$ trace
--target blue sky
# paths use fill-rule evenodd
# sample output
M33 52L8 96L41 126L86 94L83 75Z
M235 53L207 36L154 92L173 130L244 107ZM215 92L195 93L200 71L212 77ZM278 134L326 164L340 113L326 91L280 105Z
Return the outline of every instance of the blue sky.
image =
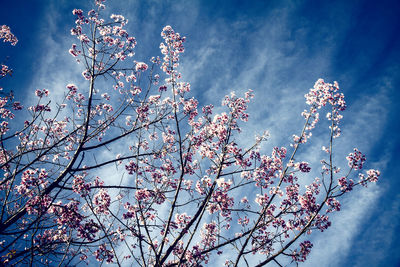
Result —
M121 14L129 19L128 30L138 41L135 60L147 62L150 57L159 55L160 32L163 26L170 25L178 32L187 37L186 49L181 62L183 79L191 83L192 93L204 104L212 103L217 107L223 96L231 91L242 92L249 88L254 90L256 97L250 108L251 118L245 132L253 135L267 129L271 132L270 146L288 145L291 135L298 132L303 122L299 115L305 107L303 96L319 77L331 82L337 79L348 104L342 124L343 136L338 140L337 155L338 162L344 162L344 157L356 146L367 155L368 167L381 169L381 178L378 184L365 190L359 190L343 201L343 210L333 218L333 226L327 232L314 234L313 239L315 245L308 261L302 266L398 266L400 262L400 181L396 169L400 164L400 146L398 134L400 130L400 48L400 4L396 0L364 1L171 1L142 0L107 1L107 12ZM80 81L80 71L68 53L71 44L75 41L69 32L74 20L71 12L73 8L90 9L92 1L27 1L2 1L0 12L0 24L7 24L20 41L16 47L1 45L0 59L10 56L7 64L15 70L12 79L1 79L1 87L14 91L18 99L28 101L35 88L47 88L61 95L66 84ZM303 152L302 156L312 162L318 162L314 147ZM324 143L317 130L312 141L317 146Z

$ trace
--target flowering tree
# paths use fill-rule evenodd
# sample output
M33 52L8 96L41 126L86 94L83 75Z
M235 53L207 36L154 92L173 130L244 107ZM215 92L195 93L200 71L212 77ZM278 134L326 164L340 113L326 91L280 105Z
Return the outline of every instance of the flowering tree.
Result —
M354 187L377 181L380 173L374 169L361 173L366 157L356 149L347 158L349 167L343 174L333 161L334 140L340 135L339 123L346 105L337 83L329 84L320 79L305 96L308 109L302 113L305 119L304 127L290 145L290 149L275 147L270 155L262 155L259 148L268 137L267 133L256 138L253 145L246 147L238 145L242 126L248 119L247 107L253 95L250 89L242 98L232 93L223 99L224 113L214 113L212 104L200 108L197 100L190 96L190 84L182 81L178 68L185 38L168 26L163 29L161 35L164 40L160 47L163 58L152 58L150 64L132 61L136 41L124 28L127 21L122 15L113 15L107 20L100 17L105 1L95 0L96 8L87 13L75 8L76 25L70 32L80 41L68 50L82 67L87 87L81 88L73 84L67 84L64 98L55 105L50 104L48 89L36 90L37 104L25 108L10 95L3 93L1 98L0 149L1 178L0 251L2 265L50 265L67 266L98 261L120 265L149 266L199 266L224 258L227 266L257 265L262 266L272 262L304 262L313 245L306 237L314 230L323 231L331 225L329 214L340 210L339 198L352 191ZM328 109L330 139L327 143L320 176L304 187L304 183L311 170L310 163L297 160L296 154L307 143L319 119L320 109ZM18 41L5 24L1 29L0 39L15 45ZM26 121L13 120L16 112L27 115ZM1 78L11 73L7 66L2 65ZM111 168L113 173L112 178L107 174Z

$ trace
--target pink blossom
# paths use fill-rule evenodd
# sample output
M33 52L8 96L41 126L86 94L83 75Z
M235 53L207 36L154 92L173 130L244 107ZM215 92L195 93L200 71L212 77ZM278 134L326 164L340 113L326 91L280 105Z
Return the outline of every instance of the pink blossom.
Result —
M79 229L78 227L78 231L77 236L81 238L86 239L89 241L95 240L94 239L96 235L99 231L100 230L100 226L91 219L90 220L84 223L81 223Z
M297 168L302 172L310 172L311 170L311 168L310 168L308 163L306 162L301 162L297 164L296 163L296 168Z
M185 213L181 213L183 214L175 214L175 222L178 227L182 229L186 227L186 225L190 222L191 218L191 216L189 216Z
M361 169L362 169L363 165L366 160L366 157L356 148L354 148L354 153L350 153L346 158L348 161L348 166L356 170Z
M113 263L113 261L114 255L112 251L108 249L107 248L105 244L101 244L98 248L94 253L94 255L99 262L106 260L107 263Z
M36 96L42 98L40 97L47 96L49 95L49 91L46 89L42 89L44 90L37 89L35 92L35 94Z
M71 50L70 48L69 52L72 56L77 57L80 53L81 55L81 51L79 50L77 50L77 45L75 44L73 44Z
M3 42L10 42L14 47L17 44L18 40L14 34L12 34L9 27L5 25L1 25L0 30L0 40L3 39Z
M85 179L86 175L87 174L82 174L84 175L75 175L72 187L74 191L82 196L86 196L90 191L91 187L91 184L89 183L85 183L84 177Z
M304 262L311 251L311 249L313 246L313 244L309 241L305 241L301 243L300 244L300 251L294 250L292 254L292 259L297 262Z
M138 71L144 71L148 69L148 65L143 62L136 62L135 70Z
M380 171L372 169L371 169L367 171L367 175L368 175L367 179L371 182L377 183L375 182L377 182L380 175Z
M340 211L341 207L340 203L337 199L333 198L329 198L326 202L326 204L327 204L329 208L328 208L327 212L338 211Z
M90 80L91 78L91 72L90 74L89 70L85 70L82 72L82 76L87 80Z
M125 166L125 168L128 172L128 174L132 175L138 171L138 167L134 161L129 161L128 165Z
M201 236L202 238L201 242L205 248L210 247L212 247L215 243L217 239L216 237L219 231L217 227L217 225L215 221L212 221L214 222L204 224L201 232Z
M11 69L10 70L8 66L1 64L0 67L1 65L0 73L0 77L3 77L7 75L11 75L12 74L12 70Z
M109 209L111 202L111 200L110 196L106 190L102 189L94 196L93 201L93 203L95 207L94 209L95 213L100 214L107 214L109 213L108 209Z
M159 92L166 91L167 90L167 86L165 85L161 85L159 88Z
M359 175L359 181L363 186L367 187L367 183L370 182L374 182L375 184L378 180L380 175L380 171L372 169L371 169L367 171L367 177L365 177L365 175L361 173Z

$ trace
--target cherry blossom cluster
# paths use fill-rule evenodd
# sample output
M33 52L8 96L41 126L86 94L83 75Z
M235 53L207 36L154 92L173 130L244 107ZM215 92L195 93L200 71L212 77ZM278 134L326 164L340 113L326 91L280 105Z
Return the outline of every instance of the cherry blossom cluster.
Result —
M97 8L104 9L105 9L105 5L104 4L106 0L95 0L95 5L99 7Z
M318 79L313 88L310 89L309 93L305 95L306 101L307 104L319 109L329 103L333 106L337 107L342 112L346 107L343 97L343 94L338 94L339 87L337 82L333 82L335 84L325 83L323 79Z
M360 184L366 187L367 187L368 182L371 182L376 183L378 180L380 175L380 171L372 169L371 169L366 172L367 175L361 173L359 174L359 178Z
M273 178L280 175L280 173L283 169L283 161L286 156L287 151L285 147L277 148L279 147L274 147L271 156L262 155L260 158L260 162L258 167L252 172L252 177L255 182L255 186L267 189L273 182Z
M250 99L254 97L253 93L252 95L252 90L248 90L245 94L245 98L241 98L236 96L234 92L232 92L230 96L225 96L225 98L222 103L223 107L225 105L230 108L232 114L234 119L238 119L238 118L247 123L249 115L245 112L247 108L247 106L250 101Z
M30 197L33 197L35 193L35 189L40 188L45 188L48 182L47 180L48 176L48 174L45 169L38 169L32 170L31 169L24 171L22 174L21 181L20 185L16 186L18 193L22 195L26 195Z
M316 125L319 120L319 114L316 110L320 109L330 103L332 111L327 113L326 117L332 121L332 125L329 126L333 133L334 138L340 136L341 131L339 127L339 123L342 116L340 112L346 110L346 105L343 93L338 93L339 87L337 82L332 83L327 83L322 79L318 79L315 84L305 96L307 104L311 106L309 111L305 110L302 114L305 118L307 122L303 132L301 136L294 135L293 138L295 144L293 145L296 147L298 143L306 143L308 139L312 136L311 130L315 128Z
M318 192L317 193L311 185L311 187L307 186L308 187L306 191L303 195L301 195L298 197L301 208L307 213L312 213L316 211L319 207L319 206L317 203L316 195ZM317 186L319 186L318 183Z
M35 113L50 112L51 110L49 103L45 104L41 103L41 101L39 101L38 104L28 107L28 111L29 110ZM35 95L40 99L38 100L42 100L42 98L48 97L50 92L49 90L45 89L38 89L36 90L35 91Z
M161 52L164 56L161 67L166 74L170 76L170 79L166 82L171 83L175 83L177 78L178 79L182 76L177 72L176 69L179 65L178 60L179 62L179 54L184 52L184 48L183 44L185 40L185 37L181 37L180 34L175 32L172 27L168 25L163 28L161 35L166 42L160 44Z
M12 70L11 69L10 70L8 66L1 64L0 65L0 77L3 77L7 75L11 75L12 74Z
M55 214L57 218L55 220L57 224L61 227L63 227L68 226L69 228L76 229L80 227L81 227L81 223L83 220L83 215L79 213L79 202L77 201L72 201L67 204L63 206L61 202L56 203L49 208L49 213L51 213Z
M47 213L50 207L52 202L52 198L48 195L46 194L42 196L40 195L35 195L27 201L25 206L28 214L36 214L40 215L45 214Z
M175 214L175 219L174 223L178 226L177 227L182 229L186 227L186 225L190 222L191 218L191 216L188 216L186 213L178 214L179 213Z
M36 90L35 91L35 95L40 98L44 97L45 96L47 97L49 94L49 90L45 89L42 90L38 89Z
M295 164L295 168L299 169L301 172L305 172L306 173L311 171L311 166L310 168L309 163L305 162L300 162Z
M88 183L85 182L85 178L87 177L87 173L84 173L80 175L75 175L73 181L72 187L74 192L84 197L85 196L91 191L91 184L90 182Z
M311 251L312 246L313 248L313 244L309 241L305 241L300 244L300 251L294 250L292 254L292 259L297 262L304 262L307 258L308 255Z
M366 157L356 148L354 148L354 152L349 154L346 158L348 161L348 163L349 167L355 170L362 169L363 165L366 160Z
M211 214L215 212L220 211L220 214L222 218L223 218L227 217L228 221L231 219L231 215L230 208L234 206L234 201L233 197L230 197L228 191L230 189L232 182L230 181L225 181L224 178L221 178L217 180L218 188L219 189L215 190L212 196L212 200L209 206L208 205L208 210ZM229 228L229 225L226 226Z
M9 103L8 103L11 98L9 97L0 97L0 108L1 118L4 119L13 119L15 116L9 108ZM15 102L17 103L12 105L14 110L21 110L19 102Z
M340 190L343 191L347 192L352 190L354 186L355 185L353 180L351 179L347 179L346 177L342 177L338 179L338 183L340 186Z
M44 231L42 232L44 233L40 233L35 237L34 241L35 247L43 249L50 245L48 244L53 244L58 241L65 242L66 240L66 234L65 230L61 229L48 229Z
M80 224L77 230L77 236L85 240L92 241L95 239L96 235L100 230L100 225L92 220L94 219L91 219L84 223L82 223Z
M94 255L99 262L103 262L105 259L107 263L113 263L114 255L114 253L110 250L109 250L105 244L101 244L98 249L94 252Z
M212 221L214 222L204 224L201 233L201 238L202 238L201 242L204 248L212 247L215 244L216 240L216 235L218 234L219 230L215 221Z
M146 71L148 69L148 65L146 63L142 62L136 62L135 70L138 71Z
M340 211L341 207L341 205L339 201L335 198L330 198L326 201L326 205L329 207L327 211L328 213L331 212L336 211Z
M93 203L95 205L94 212L97 214L108 214L109 212L108 208L109 209L111 202L111 198L109 194L106 190L102 189L94 196Z
M8 127L8 122L6 121L4 121L0 123L0 135L3 135L8 132L9 128Z
M87 64L86 59L82 60L77 57L82 54L82 50L88 52L87 56L94 60L94 69L97 73L101 73L109 71L113 69L116 62L125 60L125 59L134 55L133 49L136 47L136 39L128 34L124 27L128 22L122 15L113 14L110 16L111 22L106 21L100 17L100 11L104 5L102 1L98 1L99 8L97 11L92 9L85 15L83 11L79 9L74 9L72 13L76 16L75 27L71 29L71 34L76 36L81 43L81 48L78 48L78 44L73 44L69 51L72 56L77 58L77 62L85 62L86 68L82 73L85 79L89 80L96 73L91 73L92 71ZM107 55L108 59L104 60L96 57L100 54ZM141 66L140 70L148 69L139 64L137 67ZM129 81L134 74L130 74L126 81ZM123 84L120 80L118 87L123 87ZM119 79L120 75L114 71L116 77Z
M18 40L16 36L12 33L11 34L10 28L6 25L1 25L0 30L0 40L3 39L3 42L10 42L14 47L17 44Z
M363 186L367 187L368 183L371 182L375 183L379 180L380 172L377 170L371 169L366 172L366 174L362 173L358 173L358 182L353 179L349 178L349 176L353 170L361 170L365 163L366 159L365 155L360 152L357 148L354 148L354 152L349 154L346 158L348 162L348 165L350 169L349 173L345 176L340 177L338 180L338 184L342 192L348 192L352 190L355 186L360 184Z

